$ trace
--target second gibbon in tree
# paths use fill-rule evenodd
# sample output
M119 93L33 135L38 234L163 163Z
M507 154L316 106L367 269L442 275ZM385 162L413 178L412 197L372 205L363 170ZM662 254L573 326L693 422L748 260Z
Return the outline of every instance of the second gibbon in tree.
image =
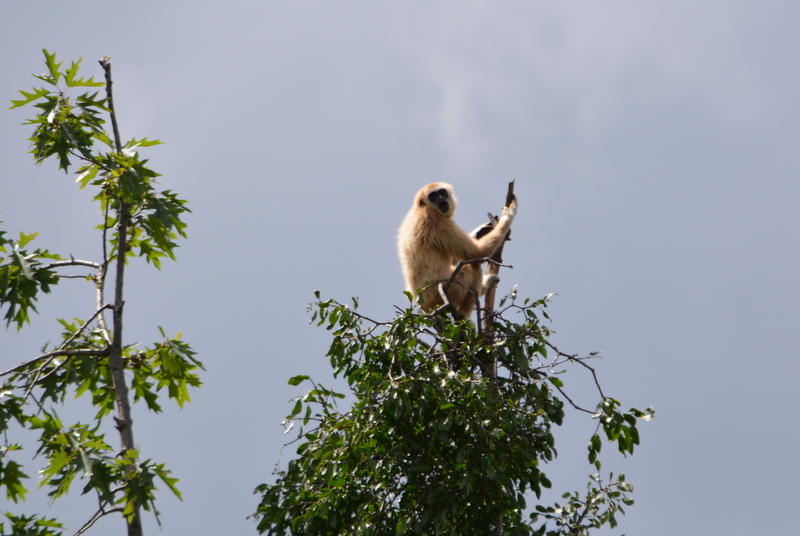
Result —
M416 195L412 206L398 230L398 249L407 289L417 300L419 290L424 311L429 312L444 304L439 292L438 282L449 279L458 262L491 257L505 239L517 211L516 197L508 206L502 208L502 215L494 228L479 238L469 234L457 225L453 219L456 203L452 185L438 182L426 185ZM458 315L468 317L475 307L475 295L483 295L494 279L484 275L481 265L476 263L463 266L456 279L449 287L447 293L448 299Z

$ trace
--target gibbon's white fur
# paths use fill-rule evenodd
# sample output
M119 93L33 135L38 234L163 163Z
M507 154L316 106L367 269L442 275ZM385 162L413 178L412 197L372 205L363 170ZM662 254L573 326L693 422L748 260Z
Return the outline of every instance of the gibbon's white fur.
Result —
M458 226L452 218L456 208L456 199L451 185L439 182L426 185L416 194L413 205L407 214L398 231L398 249L407 290L417 299L420 289L423 310L430 312L443 304L437 284L429 285L448 279L459 261L491 257L506 237L517 211L517 200L513 200L510 207L503 207L501 216L495 228L480 238L473 237ZM462 317L469 316L475 305L473 293L484 294L488 285L497 279L484 276L482 268L478 263L463 266L454 282L449 286L447 294L451 304Z

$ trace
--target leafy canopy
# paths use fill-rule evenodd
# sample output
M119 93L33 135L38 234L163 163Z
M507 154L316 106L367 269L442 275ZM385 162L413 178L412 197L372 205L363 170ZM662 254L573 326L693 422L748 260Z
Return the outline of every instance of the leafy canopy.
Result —
M621 477L607 484L594 474L587 495L566 494L567 505L530 507L529 499L553 485L544 472L544 464L556 456L554 428L565 419L564 369L571 364L594 374L586 359L561 353L548 341L551 331L538 319L545 316L546 299L518 304L514 294L507 306L502 304L491 333L479 333L469 321L451 322L405 309L392 322L376 322L356 312L357 302L351 308L331 300L315 302L314 319L331 331L334 339L327 354L335 375L346 379L355 402L348 411L339 411L337 401L346 397L302 375L291 378L290 384L312 383L312 389L297 399L285 423L288 429L299 423L297 458L276 473L275 482L257 487L262 498L256 513L259 531L272 535L309 535L344 534L360 536L414 534L490 534L502 519L502 535L577 534L582 530L616 522L615 514L632 501L626 494L633 488ZM589 462L599 471L600 431L624 453L632 453L639 440L637 418L650 418L653 410L619 412L619 402L600 393L600 403L590 414L598 421L598 429L589 442ZM489 372L493 360L501 369L498 375ZM506 319L514 314L519 323Z

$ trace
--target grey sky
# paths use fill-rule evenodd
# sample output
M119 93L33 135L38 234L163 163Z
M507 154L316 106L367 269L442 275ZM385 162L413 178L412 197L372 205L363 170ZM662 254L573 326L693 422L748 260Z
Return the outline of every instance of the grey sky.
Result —
M306 373L326 382L328 332L308 325L307 305L316 290L341 301L359 295L364 313L386 319L405 301L394 242L396 230L418 187L438 179L453 183L460 203L455 219L470 229L500 207L508 180L515 179L521 207L505 257L516 269L502 273L502 291L516 284L526 298L559 293L550 310L560 348L573 352L605 351L598 365L605 390L628 406L655 406L657 418L641 426L642 446L627 460L606 453L604 469L624 472L635 486L635 502L616 534L789 534L797 530L793 512L800 494L797 332L798 279L800 74L799 5L788 1L584 1L573 2L277 2L19 2L7 5L0 23L0 97L5 103L36 82L29 73L43 71L41 48L56 51L64 62L83 56L85 72L102 76L95 59L111 56L122 136L159 138L167 144L146 151L163 184L191 201L190 237L160 273L145 265L132 267L127 289L128 340L157 341L159 326L184 333L208 368L189 408L156 416L136 413L136 437L146 456L167 463L181 480L184 503L160 493L165 535L254 534L255 485L270 479L273 466L294 456L279 425L299 390L285 385L291 375ZM52 163L37 169L27 153L29 128L19 126L32 110L1 112L0 218L9 232L40 231L40 245L81 258L98 258L97 210ZM32 327L0 333L0 369L25 359L60 332L53 316L89 316L93 302L92 290L67 281L42 300ZM547 472L559 493L584 487L586 443L593 425L573 413L557 437L560 458ZM55 509L75 530L96 505L81 499Z

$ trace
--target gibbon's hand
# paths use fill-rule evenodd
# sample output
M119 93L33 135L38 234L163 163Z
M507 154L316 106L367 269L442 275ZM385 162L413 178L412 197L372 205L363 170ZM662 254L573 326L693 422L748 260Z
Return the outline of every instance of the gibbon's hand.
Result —
M510 206L504 206L502 209L503 213L502 216L508 219L510 224L513 221L517 213L518 204L515 196Z

